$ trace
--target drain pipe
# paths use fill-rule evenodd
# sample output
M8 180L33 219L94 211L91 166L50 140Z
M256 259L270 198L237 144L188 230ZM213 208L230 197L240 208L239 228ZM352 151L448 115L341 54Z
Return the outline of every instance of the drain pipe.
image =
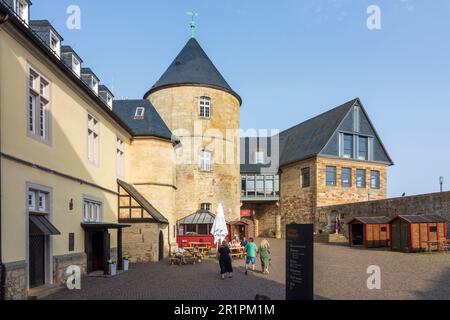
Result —
M1 172L2 166L1 167L2 161L2 157L1 138L2 140L1 133L1 127L0 130L0 300L5 300L6 296L6 271L5 266L2 259L2 176ZM9 19L9 13L0 17L0 31L3 26ZM0 124L1 122L1 98L0 100ZM1 88L1 82L0 87ZM1 95L1 89L0 93Z

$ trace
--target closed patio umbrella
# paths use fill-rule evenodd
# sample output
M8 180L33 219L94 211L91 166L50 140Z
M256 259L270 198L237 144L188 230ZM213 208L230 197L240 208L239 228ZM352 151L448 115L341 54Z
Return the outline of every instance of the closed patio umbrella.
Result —
M215 244L219 245L228 235L227 223L226 223L222 204L219 204L216 215L211 231L211 233L214 237Z

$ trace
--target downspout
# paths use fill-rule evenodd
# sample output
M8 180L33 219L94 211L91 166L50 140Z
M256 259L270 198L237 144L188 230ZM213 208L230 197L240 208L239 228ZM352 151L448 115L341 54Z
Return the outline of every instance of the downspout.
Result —
M0 130L0 300L5 300L6 296L6 273L5 266L2 259L2 173L2 164L1 160L2 158L1 154L2 150L1 145L2 138L1 133L1 127ZM0 31L2 28L4 23L8 21L10 17L8 13L0 18ZM1 87L1 81L0 82L0 124L1 122ZM2 62L0 58L0 63Z

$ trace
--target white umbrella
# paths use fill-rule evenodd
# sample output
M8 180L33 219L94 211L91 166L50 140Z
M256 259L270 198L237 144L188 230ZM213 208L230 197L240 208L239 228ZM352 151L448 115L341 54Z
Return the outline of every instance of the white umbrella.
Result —
M226 223L222 204L219 204L213 226L212 225L211 233L214 237L215 244L219 245L228 235L227 223Z

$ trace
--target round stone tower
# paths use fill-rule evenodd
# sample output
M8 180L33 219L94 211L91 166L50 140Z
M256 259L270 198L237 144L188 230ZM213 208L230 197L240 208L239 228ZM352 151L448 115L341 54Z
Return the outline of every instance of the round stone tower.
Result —
M191 38L160 79L149 91L144 98L151 102L172 132L181 142L176 152L176 180L175 211L179 220L202 209L215 213L219 202L223 205L226 217L229 221L238 220L240 216L240 142L239 135L241 98L231 88L195 39Z

